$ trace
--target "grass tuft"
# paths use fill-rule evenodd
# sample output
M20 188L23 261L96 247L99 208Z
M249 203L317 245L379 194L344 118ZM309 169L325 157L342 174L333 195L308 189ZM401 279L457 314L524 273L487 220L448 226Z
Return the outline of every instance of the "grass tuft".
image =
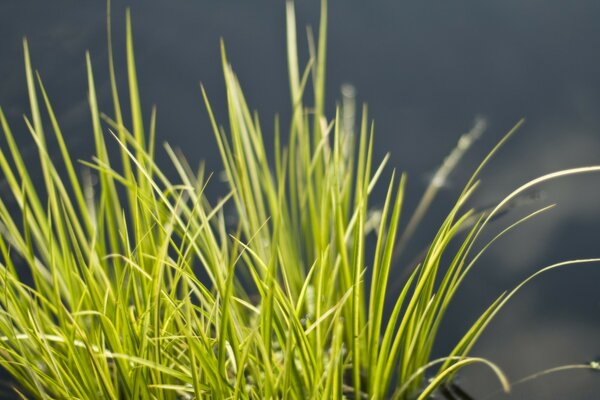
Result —
M479 237L490 221L522 193L546 181L600 170L598 165L551 173L520 186L492 209L479 213L466 206L479 184L479 173L524 121L520 121L495 147L476 170L438 230L420 263L413 268L396 264L397 255L405 248L442 182L485 126L481 120L466 134L440 168L414 214L401 230L406 175L392 172L383 208L373 211L372 192L383 178L388 156L378 163L373 160L373 126L364 107L355 128L354 93L346 86L344 100L331 117L325 114L327 3L323 1L317 38L309 33L309 61L301 66L298 57L294 4L288 0L286 11L291 117L287 128L277 119L273 144L266 144L258 115L250 109L222 43L222 62L227 98L228 129L217 122L204 86L201 91L223 164L230 192L216 203L204 195L210 179L202 167L196 172L168 144L164 147L178 175L175 181L169 179L155 162L155 109L146 121L141 108L133 45L133 30L129 10L126 19L126 48L128 99L118 95L108 7L108 54L113 107L109 115L101 112L97 103L92 58L86 53L89 105L96 156L81 167L73 162L40 75L33 70L26 39L23 43L30 113L24 120L38 151L44 185L36 187L1 108L0 122L8 147L0 150L0 168L12 195L0 199L0 364L15 378L15 393L22 398L137 399L313 398L426 399L464 367L476 363L490 368L506 392L510 387L508 379L492 361L470 356L471 349L490 322L518 290L542 273L577 264L599 263L599 259L565 261L543 268L489 305L445 358L432 360L431 354L444 313L467 273L490 246L508 232L553 207L541 207L479 246ZM409 277L398 292L391 289L391 277L404 267ZM234 229L227 225L224 207L231 202L239 218ZM59 144L60 159L50 158L46 142L50 137ZM108 154L108 140L119 144L119 154ZM557 367L548 373L570 368L598 368L594 365ZM129 117L120 106L129 103ZM451 254L452 242L459 244Z

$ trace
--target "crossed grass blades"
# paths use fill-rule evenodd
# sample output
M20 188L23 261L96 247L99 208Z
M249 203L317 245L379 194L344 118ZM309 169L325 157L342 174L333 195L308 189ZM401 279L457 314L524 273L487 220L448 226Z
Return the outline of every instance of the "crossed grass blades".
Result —
M209 179L202 167L195 171L166 144L165 149L178 173L178 182L171 182L155 163L155 110L147 121L142 114L134 58L131 21L127 13L126 47L130 124L126 124L116 83L108 16L109 68L113 107L111 116L98 110L91 59L87 54L88 95L96 152L93 162L82 162L89 172L80 179L39 74L33 72L26 40L23 48L31 114L24 119L38 152L44 185L36 188L3 112L0 119L7 146L0 153L0 168L12 195L0 199L0 363L16 380L15 392L22 398L65 399L319 398L426 398L461 368L478 362L492 369L505 391L510 389L505 375L490 361L468 355L484 328L518 289L544 271L578 263L592 263L597 259L567 261L543 268L510 292L501 294L480 316L446 357L432 361L431 352L444 313L465 276L488 246L515 226L553 207L543 207L520 220L481 247L474 244L489 221L521 193L542 182L569 175L599 171L598 165L552 173L521 186L488 213L462 209L479 184L477 176L500 146L517 130L521 122L503 138L474 173L434 237L422 262L412 271L398 294L387 289L391 275L404 266L392 265L406 179L393 173L379 218L373 221L369 196L382 175L387 160L373 164L373 129L364 107L356 130L341 121L354 118L350 101L329 120L324 111L327 8L323 1L317 38L309 33L310 62L301 70L298 61L294 5L287 2L287 52L292 112L284 137L280 121L275 119L274 154L267 156L258 114L251 112L223 48L222 59L227 95L229 130L216 123L206 91L202 90L231 191L215 204L203 194ZM240 219L233 230L227 226L223 207L232 202ZM416 226L436 190L431 189L408 226ZM51 160L46 143L49 136L59 144L60 161ZM441 262L452 239L461 243L447 264ZM108 154L106 140L118 142L121 154ZM393 299L392 313L384 316L384 303ZM309 84L313 95L310 106L304 105ZM98 187L90 185L89 170L98 177ZM367 240L375 240L374 251L366 251ZM444 164L439 174L447 174L453 165ZM13 200L19 210L8 207Z

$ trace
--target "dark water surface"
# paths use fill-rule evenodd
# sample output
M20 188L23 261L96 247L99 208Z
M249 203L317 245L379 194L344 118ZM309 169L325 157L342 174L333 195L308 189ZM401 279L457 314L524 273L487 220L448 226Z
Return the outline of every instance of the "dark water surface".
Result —
M482 187L473 205L486 205L496 201L527 180L558 169L600 163L600 4L597 0L391 1L337 1L330 2L328 81L330 113L342 83L353 83L360 101L367 101L376 124L376 157L392 152L391 165L409 173L407 210L413 208L425 187L423 177L432 172L471 124L475 115L483 115L489 120L489 129L468 155L413 241L413 254L427 242L477 162L521 116L529 121L484 173ZM225 1L156 0L140 2L114 2L114 35L122 85L124 81L124 7L132 5L139 81L145 106L158 105L158 139L181 148L193 163L206 158L210 170L220 169L215 146L197 84L202 81L224 122L224 95L217 44L222 36L251 106L259 110L269 133L273 114L280 112L284 118L289 107L284 36L284 6L282 1ZM39 69L73 151L82 159L90 156L92 148L86 93L84 50L91 50L100 97L109 111L105 39L105 7L103 1L1 1L0 6L0 103L15 131L25 137L21 115L28 112L20 38L28 36L34 65ZM539 202L516 211L490 227L490 236L533 207L558 202L554 211L523 226L497 244L479 263L465 283L444 323L437 353L444 354L492 299L542 266L570 258L600 257L600 175L566 179L541 187L546 196ZM585 266L549 273L527 287L500 313L472 353L495 360L513 380L556 365L586 362L600 355L600 266ZM600 399L600 375L581 371L553 375L516 388L510 399ZM461 385L479 399L499 387L487 370L472 367L461 373ZM298 27L318 23L318 3L313 0L297 5Z

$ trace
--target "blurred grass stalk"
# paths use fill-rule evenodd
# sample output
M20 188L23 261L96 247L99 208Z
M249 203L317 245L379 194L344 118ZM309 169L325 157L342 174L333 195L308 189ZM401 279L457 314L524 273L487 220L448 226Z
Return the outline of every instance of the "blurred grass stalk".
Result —
M484 251L507 231L552 207L543 207L514 223L475 253L475 243L490 219L516 196L535 185L563 176L599 171L597 165L549 174L519 187L490 212L482 214L463 208L477 187L480 171L522 122L509 132L476 170L433 239L424 259L412 272L399 293L389 291L388 282L401 266L392 264L407 177L392 173L384 204L374 224L370 211L371 192L382 176L388 157L373 163L373 128L364 106L355 127L354 91L346 86L342 105L330 120L325 113L325 94L327 6L323 0L317 37L309 31L310 60L302 69L298 61L294 4L287 1L287 53L292 112L285 136L279 119L275 118L274 154L267 154L259 116L248 107L239 82L222 48L229 128L218 125L204 87L202 91L231 192L214 204L203 193L209 179L202 167L195 171L167 144L165 149L177 171L177 182L170 181L155 161L156 110L145 120L140 103L129 12L126 31L128 99L120 98L117 87L108 17L109 68L113 107L111 115L99 112L91 59L87 54L88 92L96 154L92 162L82 162L90 171L80 179L41 79L32 69L27 44L24 40L25 66L31 113L24 121L37 147L44 185L35 185L2 110L0 120L8 148L0 152L0 167L19 211L9 209L6 198L0 199L0 363L19 384L13 389L23 398L137 399L248 398L426 398L438 387L451 380L459 368L476 363L490 367L507 391L508 380L494 363L468 354L492 318L521 286L500 296L481 314L446 358L430 360L441 320L460 283ZM408 238L418 223L436 188L434 181L401 237ZM240 220L234 230L227 229L223 206L232 201ZM466 147L460 147L444 163L438 174L447 176ZM58 142L61 161L50 160L46 145L47 136ZM592 259L557 263L532 275L567 265L596 262ZM108 154L106 139L118 142L121 154ZM458 239L458 250L448 258L448 244ZM122 101L128 101L131 115L124 116ZM391 299L394 307L388 316L383 309ZM97 177L98 187L92 187L90 173ZM367 250L369 240L374 240L374 251ZM306 106L308 86L313 97ZM457 235L469 223L466 235Z

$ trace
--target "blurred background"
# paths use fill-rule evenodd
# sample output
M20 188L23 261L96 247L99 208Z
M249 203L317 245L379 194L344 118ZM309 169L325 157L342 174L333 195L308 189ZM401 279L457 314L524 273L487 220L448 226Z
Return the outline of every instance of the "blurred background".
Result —
M332 116L342 83L354 85L358 102L366 102L376 127L375 159L391 153L390 166L409 173L406 213L414 209L430 177L478 115L486 117L488 128L447 181L395 271L399 280L410 259L428 243L475 167L505 133L523 116L528 122L484 171L482 185L471 206L489 207L531 178L564 168L600 163L600 1L522 0L485 1L465 0L381 1L331 0L329 5L328 70L328 111ZM122 95L126 95L124 41L125 7L132 6L136 56L142 98L147 109L158 106L157 140L181 148L192 164L206 159L208 170L221 171L215 144L198 87L203 81L220 120L226 124L224 85L220 69L219 38L224 38L228 54L245 90L249 104L260 112L266 134L271 137L274 114L288 120L289 99L285 50L284 2L271 0L237 1L152 0L143 2L114 0L112 13L114 46ZM21 38L28 37L34 67L38 68L70 146L78 158L89 159L93 149L86 95L85 50L90 50L101 104L110 115L106 37L106 10L104 1L1 1L0 8L0 104L32 163L37 158L21 116L28 112ZM478 262L456 298L442 328L436 354L444 355L492 300L541 267L567 259L600 256L600 174L563 179L540 187L542 197L516 208L488 228L489 237L532 210L554 202L559 206L503 238ZM481 338L472 355L488 357L500 365L512 380L558 365L589 362L600 357L600 265L555 270L531 283L508 304ZM488 370L471 366L460 373L459 384L475 398L546 399L598 399L600 374L581 370L550 375L516 387L510 396L492 394L500 387ZM317 0L297 3L298 30L303 60L307 60L305 25L318 26L319 5ZM224 187L216 179L210 190L216 197ZM168 169L167 157L161 152L161 162ZM7 189L0 176L0 192Z

